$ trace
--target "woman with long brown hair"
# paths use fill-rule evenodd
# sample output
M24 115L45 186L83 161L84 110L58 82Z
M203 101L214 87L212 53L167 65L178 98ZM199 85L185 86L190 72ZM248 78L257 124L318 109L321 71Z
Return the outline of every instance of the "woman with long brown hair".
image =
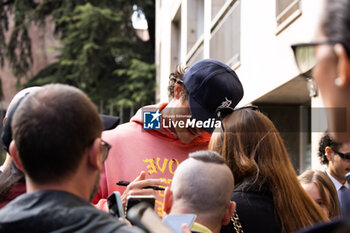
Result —
M325 172L317 170L316 171L312 170L305 170L298 178L304 189L310 196L321 208L325 214L330 218L338 217L341 215L337 191L336 190L331 180Z
M237 204L237 213L241 224L245 233L262 232L293 232L299 229L313 224L317 222L328 220L320 208L308 195L301 186L287 153L285 146L281 137L274 125L265 115L253 109L247 108L243 108L235 111L229 108L223 108L218 110L218 114L222 118L224 113L230 113L222 119L223 131L214 133L209 144L209 149L217 152L226 158L228 165L233 173L236 186L232 198ZM232 224L227 227L223 227L222 232L234 232L234 227Z

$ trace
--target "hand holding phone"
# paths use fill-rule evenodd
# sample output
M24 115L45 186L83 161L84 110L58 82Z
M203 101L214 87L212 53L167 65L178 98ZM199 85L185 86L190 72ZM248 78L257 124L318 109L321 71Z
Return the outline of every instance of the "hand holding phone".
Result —
M109 213L113 216L114 216L118 218L125 218L124 211L121 199L121 196L119 192L118 191L114 191L110 196L108 196L107 200L109 211Z

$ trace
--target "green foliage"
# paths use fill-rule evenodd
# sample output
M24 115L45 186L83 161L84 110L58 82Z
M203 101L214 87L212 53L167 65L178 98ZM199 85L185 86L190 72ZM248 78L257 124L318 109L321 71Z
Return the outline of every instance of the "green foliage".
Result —
M14 0L0 6L0 19L4 19L0 24L0 66L5 57L10 63L15 76L20 78L26 75L33 62L31 51L31 40L27 33L31 22L43 26L49 18L55 25L55 33L60 43L58 61L46 67L28 81L27 86L38 85L55 82L71 84L78 87L88 94L97 105L102 101L107 105L111 103L115 106L133 106L137 108L144 104L154 103L155 83L154 44L154 0L126 0L122 1L102 0L44 0L40 1L28 0ZM132 26L131 18L134 3L141 8L147 17L151 39L145 42L138 38ZM8 44L4 44L1 39L8 28L8 12L14 13L14 26Z
M129 69L116 69L113 73L119 76L123 76L130 77L126 81L125 85L122 86L119 90L119 95L123 98L113 99L117 106L123 105L124 106L131 107L135 103L139 106L146 104L145 100L151 100L154 96L150 94L155 92L155 82L154 77L155 69L155 65L150 65L137 59L132 59L131 64ZM144 80L144 82L139 82L140 79ZM149 92L143 91L144 90L149 90Z

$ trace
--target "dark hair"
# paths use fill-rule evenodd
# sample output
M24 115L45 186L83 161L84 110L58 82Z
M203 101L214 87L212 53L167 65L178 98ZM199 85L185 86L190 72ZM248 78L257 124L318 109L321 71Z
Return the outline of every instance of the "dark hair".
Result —
M12 122L13 136L17 150L25 172L33 181L42 184L53 182L59 182L65 179L76 170L85 150L96 138L100 137L102 129L102 123L97 111L96 107L83 92L76 88L66 85L58 84L45 85L44 87L26 98L16 111Z
M188 99L188 92L185 86L184 85L184 75L188 67L185 67L181 65L177 65L175 72L174 72L169 75L169 79L168 94L169 98L174 98L174 89L176 84L181 84L183 88L182 89L182 100L184 100Z
M216 151L224 157L234 176L237 185L255 177L254 183L259 186L266 185L272 193L274 206L275 210L281 221L282 225L282 232L294 232L299 229L323 220L327 219L320 208L306 193L297 179L296 173L289 158L285 145L278 131L270 119L260 112L246 108L232 113L223 119L224 128L225 132L214 133L211 138L208 149Z
M323 164L328 165L329 161L327 158L325 151L325 150L327 146L331 148L334 151L338 151L339 148L342 144L335 141L331 139L331 137L326 133L321 139L319 145L319 150L318 155L320 159L321 164Z
M190 158L204 162L219 164L225 164L225 158L221 156L221 155L214 151L206 150L200 150L202 151L197 151L189 154L189 158Z
M9 192L14 185L18 183L24 183L25 181L23 172L19 170L16 166L13 161L12 161L9 168L4 170L3 173L0 174L0 202L1 202L5 201Z
M338 41L342 43L345 48L348 56L350 56L350 31L349 27L350 23L350 0L328 0L326 4L324 14L322 17L321 28L324 34L331 40Z

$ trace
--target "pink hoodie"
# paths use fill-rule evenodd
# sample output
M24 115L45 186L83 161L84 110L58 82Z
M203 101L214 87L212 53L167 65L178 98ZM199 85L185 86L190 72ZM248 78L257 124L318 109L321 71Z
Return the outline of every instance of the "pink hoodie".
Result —
M188 157L189 153L199 150L206 150L210 139L210 133L205 133L198 137L189 144L183 144L171 132L164 129L154 130L143 130L142 109L139 109L135 116L127 123L121 125L112 130L103 132L103 139L112 145L109 155L104 164L101 175L99 191L93 202L99 209L105 209L106 198L114 191L124 192L125 187L117 186L116 182L122 180L131 182L139 175L141 171L146 171L148 178L159 178L164 180L169 187L174 173L179 164ZM158 191L155 210L162 217L163 201L164 191ZM147 106L147 108L154 108L162 110L167 104L165 103L158 106Z

